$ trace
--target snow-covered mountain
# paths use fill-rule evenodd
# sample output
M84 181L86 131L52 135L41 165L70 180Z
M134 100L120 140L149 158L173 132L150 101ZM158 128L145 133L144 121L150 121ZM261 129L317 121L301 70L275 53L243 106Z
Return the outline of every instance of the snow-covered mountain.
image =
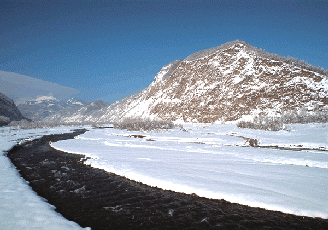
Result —
M237 120L246 115L255 115L278 114L286 111L303 108L312 109L328 108L328 71L322 69L292 58L288 58L266 52L241 41L233 41L211 49L201 51L191 55L184 60L175 61L163 67L149 86L140 92L120 100L114 103L94 116L85 116L81 115L69 118L71 121L75 119L93 121L115 121L127 117L146 117L188 122L201 122L230 121Z
M91 122L95 121L94 118L98 118L104 115L108 108L110 104L106 102L99 100L100 101L95 101L84 104L79 104L79 102L75 102L75 105L80 105L70 109L64 109L53 114L49 115L43 119L43 121L52 122L80 122L78 123L85 122Z
M73 98L66 101L57 100L54 96L40 96L35 99L23 101L17 105L22 114L27 117L34 121L47 121L47 116L53 116L57 114L66 114L79 109L84 106L88 104L89 102L78 99Z

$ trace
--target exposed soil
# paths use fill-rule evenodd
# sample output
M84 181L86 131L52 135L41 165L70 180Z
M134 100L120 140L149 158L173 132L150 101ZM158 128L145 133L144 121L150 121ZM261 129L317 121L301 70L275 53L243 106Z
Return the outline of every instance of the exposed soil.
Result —
M190 195L168 191L148 186L102 170L93 168L83 163L84 155L72 154L56 150L50 147L48 143L71 138L86 131L77 129L74 133L44 136L38 139L21 144L8 151L7 155L23 177L38 194L48 200L48 202L56 207L56 211L60 213L69 220L74 221L84 227L89 227L93 229L289 229L328 229L328 219L314 218L298 216L258 208L254 208L225 201L202 198L192 194Z

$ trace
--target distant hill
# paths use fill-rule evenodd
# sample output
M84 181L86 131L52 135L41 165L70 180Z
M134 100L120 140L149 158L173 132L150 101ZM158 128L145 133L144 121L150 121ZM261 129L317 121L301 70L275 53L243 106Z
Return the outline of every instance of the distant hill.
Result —
M0 69L0 92L1 92L9 97L14 100L17 104L25 100L29 100L34 99L41 96L52 96L60 100L66 100L73 95L78 93L78 90L72 88L66 87L53 83L34 78L27 76L11 72L1 71Z
M6 96L4 94L0 93L0 126L6 125L8 124L12 121L19 121L25 119L26 119L21 113L16 106L13 100L12 100Z

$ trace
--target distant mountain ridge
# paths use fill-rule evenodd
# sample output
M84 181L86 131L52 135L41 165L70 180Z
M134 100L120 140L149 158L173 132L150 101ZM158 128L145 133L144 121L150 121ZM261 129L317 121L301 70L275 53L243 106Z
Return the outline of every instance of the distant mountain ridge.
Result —
M109 103L101 101L91 102L86 101L74 98L72 98L66 101L57 100L54 96L42 96L35 99L24 101L17 105L22 114L34 121L53 122L70 122L65 117L70 117L80 113L84 115L96 113L99 110L104 107L108 108ZM73 122L81 122L75 118Z
M101 117L107 110L110 104L107 102L103 102L105 101L97 100L99 101L95 101L84 104L71 109L64 109L53 114L49 115L43 119L43 121L52 122L56 122L60 123L62 122L67 123L74 122L83 123L83 122L87 123L94 122L93 118L97 117Z
M149 86L137 93L115 102L107 108L103 108L96 113L85 115L77 113L64 119L71 121L77 120L81 121L104 122L116 121L129 117L159 118L165 120L169 120L185 122L208 123L219 121L234 121L246 116L280 114L285 111L296 110L304 108L310 111L316 109L323 110L328 108L328 72L321 68L310 65L302 61L269 53L260 49L256 48L245 42L237 40L238 41L229 42L217 47L197 52L182 60L175 61L163 67Z
M23 101L17 105L17 106L24 116L25 116L34 121L43 121L47 120L46 117L51 116L58 113L63 113L63 111L67 111L68 112L75 109L78 109L85 105L89 103L89 102L83 100L77 99L70 99L67 101L61 101L52 96L43 96L30 100Z

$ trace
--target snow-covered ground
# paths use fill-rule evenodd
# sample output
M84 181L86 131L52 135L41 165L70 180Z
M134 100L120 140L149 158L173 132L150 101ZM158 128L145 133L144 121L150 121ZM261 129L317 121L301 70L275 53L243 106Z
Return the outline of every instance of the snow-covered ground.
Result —
M245 139L240 137L259 139L261 146L275 146L292 148L296 150L313 148L323 150L328 149L328 130L326 124L290 125L290 131L284 131L274 132L244 129L238 129L234 124L222 125L184 125L185 131L175 129L166 131L140 132L130 132L125 130L105 129L93 129L73 140L62 141L52 144L55 148L76 153L82 153L94 158L87 161L90 165L151 185L180 192L193 193L210 198L225 199L229 201L302 215L315 216L328 218L328 151L306 150L299 151L244 147ZM6 156L1 152L9 149L21 139L34 138L53 133L63 133L72 131L72 127L61 128L26 130L12 130L8 128L0 128L0 229L81 229L76 223L68 221L59 214L55 212L53 207L35 194L28 185L19 175ZM144 138L134 138L134 135L144 135Z
M261 207L293 214L328 218L328 152L322 150L328 150L328 132L327 125L323 124L289 125L290 131L282 131L274 132L257 130L239 129L233 124L191 125L184 125L185 131L177 129L165 131L139 132L111 129L94 129L72 140L61 141L52 144L54 148L74 153L81 153L93 158L86 162L92 165L146 184L180 192L191 193L210 198L221 199L257 207ZM260 146L274 146L291 148L294 150L286 150L270 148L261 148L245 147L245 138L253 138L259 140ZM144 135L144 138L136 138L132 135Z
M9 159L2 152L8 150L13 146L24 139L33 139L47 134L62 133L70 132L73 127L67 128L62 127L60 128L25 130L13 130L7 127L0 128L0 230L10 230L15 229L19 230L32 229L48 229L52 230L73 229L82 229L79 225L74 222L69 221L53 210L55 208L52 206L34 192L23 178L21 178L17 171L11 163Z

